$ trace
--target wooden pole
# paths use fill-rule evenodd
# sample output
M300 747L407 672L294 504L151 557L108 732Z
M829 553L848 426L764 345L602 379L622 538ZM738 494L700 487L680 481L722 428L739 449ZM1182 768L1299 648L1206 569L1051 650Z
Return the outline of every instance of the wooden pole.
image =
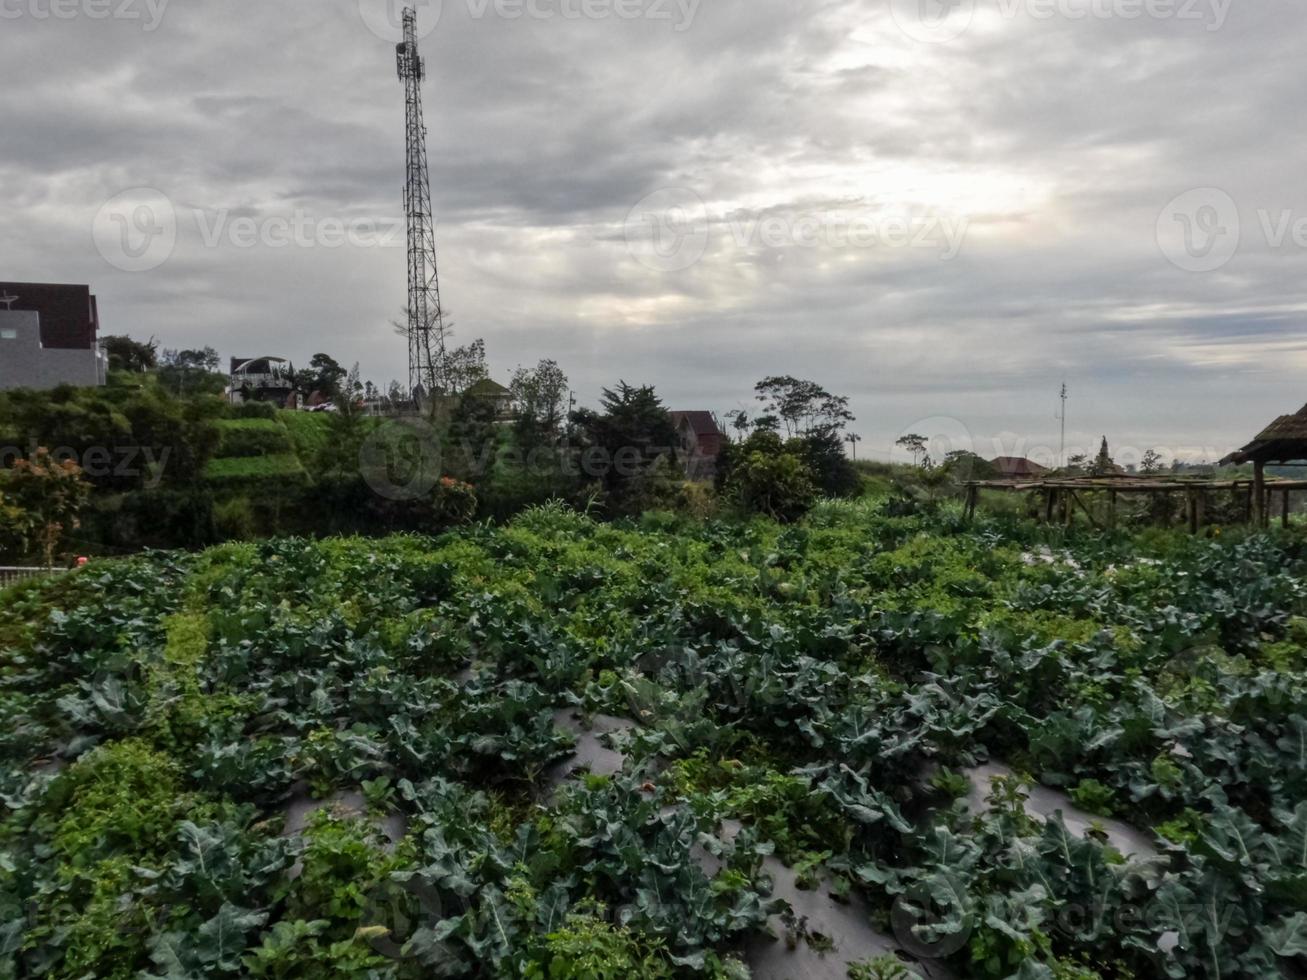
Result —
M1109 527L1113 529L1117 528L1118 521L1117 506L1117 493L1114 491L1109 491Z
M1046 499L1045 506L1045 523L1052 524L1055 512L1055 492L1051 489L1046 489L1045 494Z
M1254 463L1254 475L1252 495L1254 504L1253 509L1253 525L1258 528L1265 526L1266 510L1266 501L1264 463L1259 460Z
M1288 529L1290 525L1290 491L1286 490L1283 492L1282 507L1282 528Z
M1197 534L1199 528L1197 495L1195 491L1191 489L1187 495L1188 499L1187 502L1189 530L1191 534Z

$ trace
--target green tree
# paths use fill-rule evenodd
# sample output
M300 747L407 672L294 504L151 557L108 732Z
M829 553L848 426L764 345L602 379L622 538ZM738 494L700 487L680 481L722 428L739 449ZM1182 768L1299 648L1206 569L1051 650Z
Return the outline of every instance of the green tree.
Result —
M902 436L896 441L896 446L901 447L912 455L915 465L923 465L928 459L928 438L918 434L913 433Z
M330 400L337 400L342 394L342 382L346 380L348 373L334 358L324 353L317 353L311 358L310 367L313 374L312 391L306 394L318 393ZM298 373L295 377L297 383L300 379Z
M442 364L436 365L437 379L443 393L451 395L462 395L479 381L489 377L489 372L484 339L478 339L469 344L447 351Z
M861 486L861 480L855 467L845 452L838 432L822 428L793 441L789 449L807 465L816 488L822 495L833 497L850 497L856 495Z
M1162 468L1162 459L1159 453L1150 448L1143 454L1140 464L1140 472L1145 475L1153 475L1161 472Z
M751 426L751 419L747 411L743 409L737 409L727 413L725 417L730 423L736 434L737 440L742 442L746 438Z
M144 344L124 335L113 335L101 338L100 345L109 357L109 369L137 373L142 373L156 368L158 364L158 342L152 339Z
M461 480L476 486L492 474L499 449L499 431L496 423L499 407L494 399L469 393L460 397L449 422L444 455L446 472Z
M988 461L968 450L956 450L945 454L941 467L953 479L959 481L996 479L999 475L997 469Z
M221 393L227 385L228 377L218 372L220 358L217 351L210 346L200 349L173 350L165 349L160 356L159 381L167 389L178 395L213 393Z
M1111 456L1106 436L1103 436L1100 449L1093 464L1093 475L1105 475L1114 473L1118 470Z
M745 511L764 515L781 522L789 522L799 519L810 509L817 497L817 490L811 469L795 449L800 444L797 440L784 444L776 433L756 432L733 453L730 473L725 482L725 493Z
M519 445L528 451L537 447L551 444L559 437L568 406L569 390L568 378L554 360L544 359L533 369L519 368L509 384L518 410L516 428Z
M671 417L652 386L632 386L621 380L615 390L603 389L601 404L603 411L582 410L572 415L580 440L580 460L583 472L598 479L607 493L610 508L619 513L632 513L656 504L671 477L671 468L676 462L676 449L679 439Z
M838 431L855 419L848 407L848 398L833 395L817 383L786 375L765 378L754 387L757 397L769 412L781 420L789 436L803 436L818 430Z

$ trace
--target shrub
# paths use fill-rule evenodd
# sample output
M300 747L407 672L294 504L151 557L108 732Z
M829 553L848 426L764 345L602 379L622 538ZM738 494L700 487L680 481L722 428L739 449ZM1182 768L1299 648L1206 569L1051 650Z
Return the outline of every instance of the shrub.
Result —
M253 401L255 402L246 402L238 406L233 407L231 413L234 418L241 419L260 419L273 420L277 418L277 407L270 403Z
M861 481L858 472L846 454L838 431L820 431L790 442L790 450L802 458L812 472L815 485L820 494L831 497L852 497L860 491Z
M437 520L443 524L452 525L469 523L475 518L477 511L477 497L475 489L469 484L448 477L441 479L433 493L434 510Z
M257 522L254 510L249 499L245 497L234 497L217 505L214 510L214 523L219 537L228 540L248 540L255 537L257 530Z
M811 471L803 459L791 452L773 432L759 432L752 436L732 454L731 472L727 482L727 494L746 511L771 517L781 522L792 522L805 515L815 502L817 494Z

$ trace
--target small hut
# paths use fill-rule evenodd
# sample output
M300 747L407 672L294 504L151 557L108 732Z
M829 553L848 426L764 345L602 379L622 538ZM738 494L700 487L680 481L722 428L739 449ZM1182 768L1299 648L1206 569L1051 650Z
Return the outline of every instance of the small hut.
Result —
M1307 461L1307 405L1298 412L1277 418L1249 444L1222 460L1222 464L1245 464L1251 462L1254 466L1253 498L1254 521L1259 527L1268 522L1269 512L1266 489L1265 470L1266 465L1285 465ZM1289 490L1284 490L1284 509L1287 517Z

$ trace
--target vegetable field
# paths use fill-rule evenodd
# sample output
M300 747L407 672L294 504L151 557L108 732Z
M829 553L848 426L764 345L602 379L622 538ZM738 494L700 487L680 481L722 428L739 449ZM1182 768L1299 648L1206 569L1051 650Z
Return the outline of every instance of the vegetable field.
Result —
M531 510L503 528L476 527L439 538L282 540L108 563L0 593L0 794L0 975L56 977L856 977L1268 977L1295 975L1307 943L1307 544L1294 533L1200 539L1164 533L1105 536L988 520L966 527L954 513L895 515L884 502L820 505L801 525L697 523L668 516L609 526L554 506Z

